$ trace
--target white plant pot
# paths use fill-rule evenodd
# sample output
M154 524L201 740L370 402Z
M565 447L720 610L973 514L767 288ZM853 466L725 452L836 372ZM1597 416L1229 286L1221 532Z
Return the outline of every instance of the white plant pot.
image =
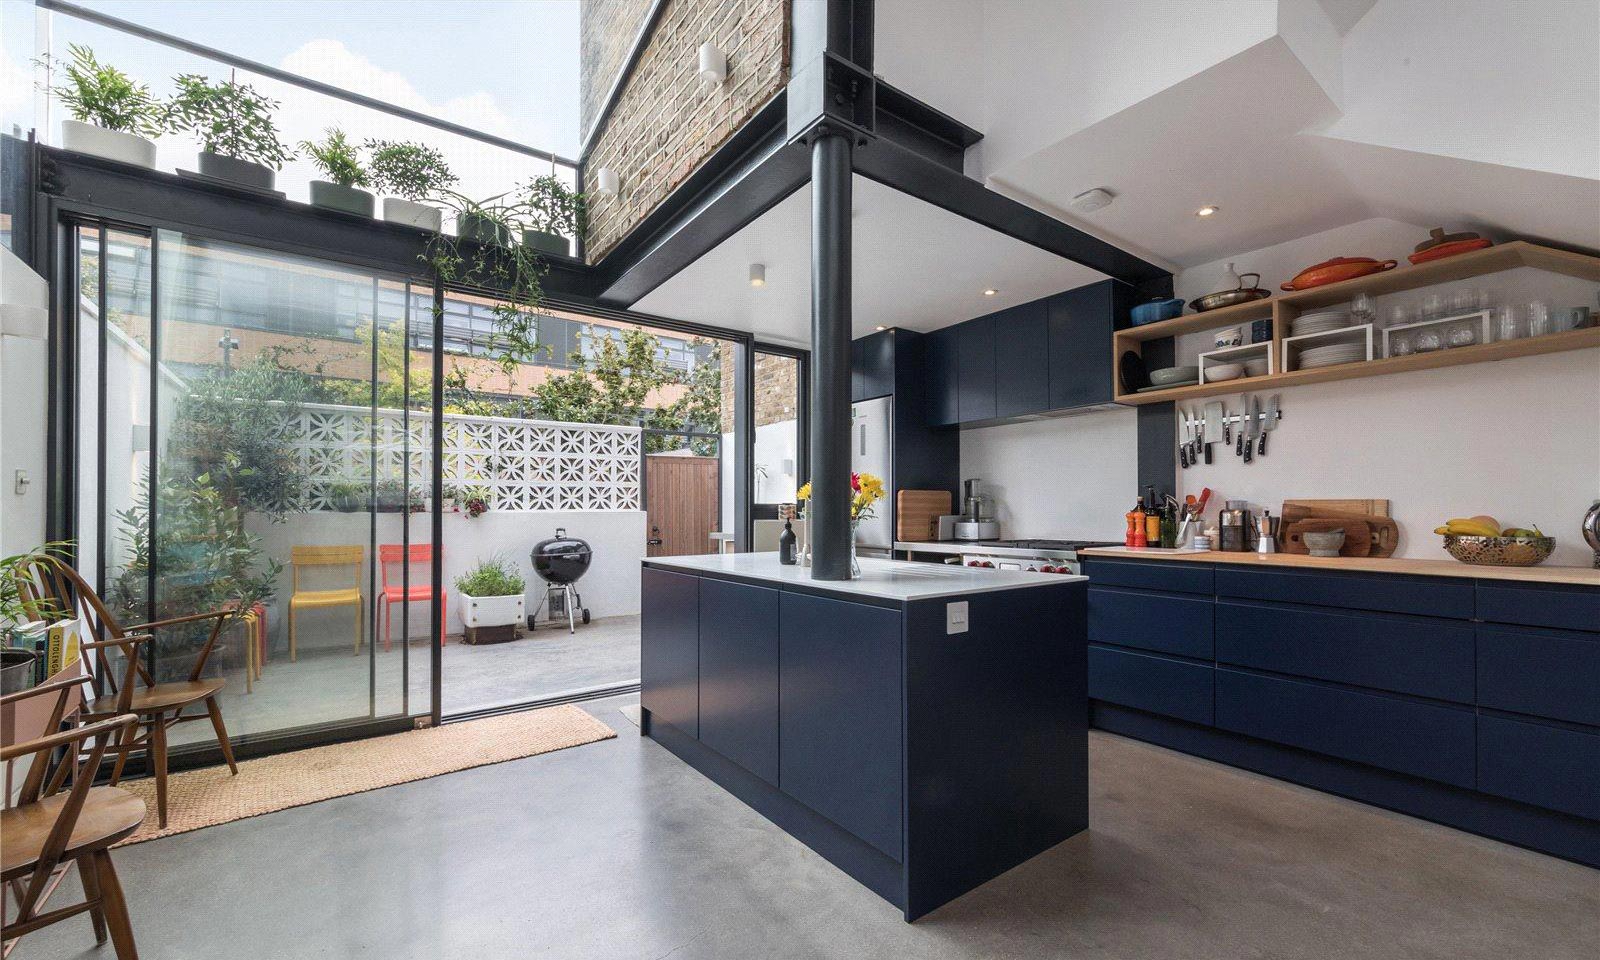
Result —
M464 626L474 628L498 626L521 623L524 619L524 598L521 594L486 597L462 596L461 615Z
M155 168L156 146L154 142L136 134L110 130L83 121L63 120L61 130L63 148L70 151L87 154L147 168Z
M385 221L399 223L439 233L442 227L442 215L439 208L426 204L410 201L402 198L386 197L383 201L383 217Z

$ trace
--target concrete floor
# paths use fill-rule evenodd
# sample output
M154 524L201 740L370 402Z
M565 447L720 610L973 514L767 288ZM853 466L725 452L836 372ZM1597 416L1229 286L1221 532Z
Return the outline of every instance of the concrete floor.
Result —
M115 854L144 958L558 958L564 960L811 958L1360 958L1592 958L1600 935L1600 872L1109 735L1091 737L1092 829L909 926L895 910L647 739L619 711L637 697L587 705L621 735L615 740L352 796L118 850ZM22 943L16 957L107 957L82 917L35 935Z
M395 644L386 652L381 643L354 656L349 636L312 634L301 647L298 661L290 662L285 651L272 654L253 692L247 693L242 665L224 672L229 682L222 695L222 710L232 738L319 723L427 712L429 705L430 654L425 639L413 639L407 650L398 641L398 624ZM451 636L443 649L443 713L447 715L519 703L573 691L634 681L639 677L639 616L599 618L569 634L566 627L540 627L510 643L470 646ZM172 732L174 745L213 740L209 723L183 723ZM409 700L401 699L405 687L409 687Z

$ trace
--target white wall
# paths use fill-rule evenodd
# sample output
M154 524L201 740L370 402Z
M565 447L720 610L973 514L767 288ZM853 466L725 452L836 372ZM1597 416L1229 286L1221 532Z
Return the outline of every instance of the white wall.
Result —
M961 476L981 478L983 491L995 498L1003 538L1121 539L1125 525L1122 516L1132 506L1138 487L1136 411L1130 408L967 430L961 432Z
M48 304L47 284L8 249L0 247L0 348L0 557L25 552L41 544L45 536L47 361L45 312ZM25 471L31 482L22 494L16 493L15 482L18 470Z

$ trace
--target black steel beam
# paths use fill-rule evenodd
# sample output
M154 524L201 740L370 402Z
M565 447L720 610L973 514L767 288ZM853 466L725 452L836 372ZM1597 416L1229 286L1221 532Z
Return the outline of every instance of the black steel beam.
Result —
M810 502L808 527L812 546L812 580L837 581L850 578L851 372L852 155L855 132L823 129L812 140L811 338L812 342L810 443L812 496Z
M980 132L883 81L875 78L875 106L874 129L879 137L891 140L959 174L964 172L965 150L983 139Z

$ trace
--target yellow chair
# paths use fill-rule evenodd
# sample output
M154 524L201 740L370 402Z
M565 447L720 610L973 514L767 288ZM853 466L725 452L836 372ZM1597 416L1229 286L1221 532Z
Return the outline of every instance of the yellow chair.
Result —
M357 630L353 653L359 653L364 637L364 599L360 586L364 561L364 546L291 546L292 591L289 606L289 649L291 661L297 660L296 632L296 612L303 608L320 608L350 605L355 606ZM341 567L351 567L353 587L334 589L300 590L302 567Z

